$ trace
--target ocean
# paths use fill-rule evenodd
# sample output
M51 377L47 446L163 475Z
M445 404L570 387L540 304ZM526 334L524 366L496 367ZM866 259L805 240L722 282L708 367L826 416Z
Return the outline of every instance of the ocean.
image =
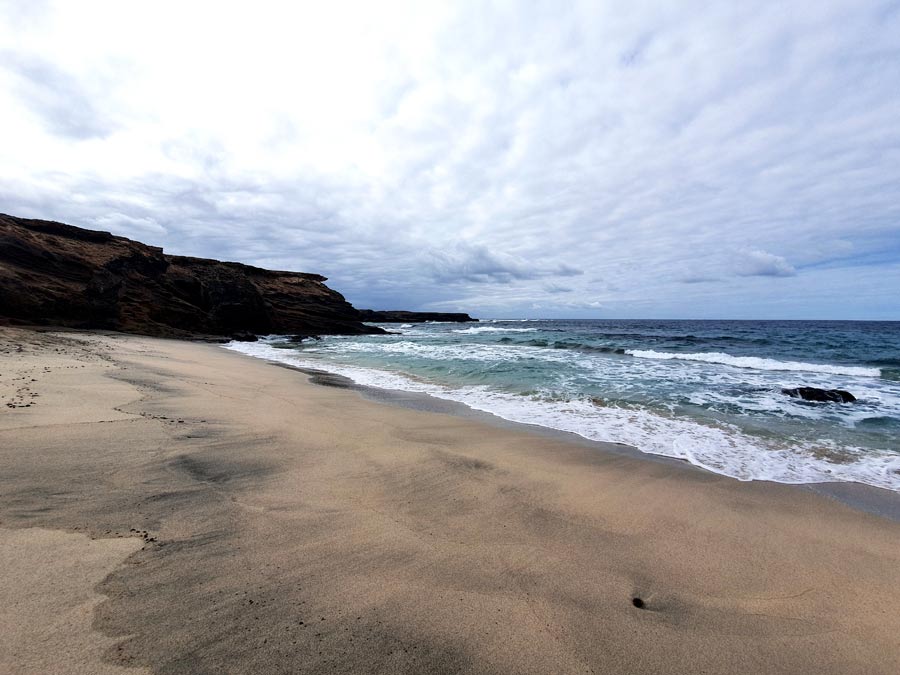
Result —
M741 480L766 480L788 483L852 481L900 492L900 322L596 320L523 320L489 319L476 323L378 324L396 334L377 336L330 336L296 343L283 336L268 336L255 343L233 342L226 347L259 358L337 373L365 386L417 392L458 402L505 419L571 432L592 440L627 444L647 453L682 459L711 471ZM815 403L789 397L781 389L803 386L845 389L858 399L851 403Z

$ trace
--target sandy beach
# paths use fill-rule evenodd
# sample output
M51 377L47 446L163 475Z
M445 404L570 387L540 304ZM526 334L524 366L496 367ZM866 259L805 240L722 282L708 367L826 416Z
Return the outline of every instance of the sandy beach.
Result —
M112 334L39 332L0 327L0 642L0 673L786 673L900 673L900 524L800 488L764 482L743 483L670 462L660 462L463 417L372 402L350 388L313 384L305 374L201 343Z

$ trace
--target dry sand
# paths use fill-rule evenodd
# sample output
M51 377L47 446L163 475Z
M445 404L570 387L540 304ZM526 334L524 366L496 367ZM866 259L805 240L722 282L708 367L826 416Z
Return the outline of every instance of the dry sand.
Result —
M310 384L304 375L204 344L110 335L36 333L0 328L0 524L1 600L0 673L113 672L116 665L169 673L900 673L900 525L790 486L738 482L685 467L649 461L453 416L372 403L351 390Z

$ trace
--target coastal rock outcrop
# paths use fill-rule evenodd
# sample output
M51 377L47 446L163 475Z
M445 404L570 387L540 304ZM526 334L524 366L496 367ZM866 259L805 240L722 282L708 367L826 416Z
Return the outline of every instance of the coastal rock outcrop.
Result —
M240 342L255 342L259 339L256 334L244 331L243 331L230 335L232 340Z
M371 322L392 323L421 323L433 321L440 322L477 322L478 320L464 313L418 312L394 310L379 311L379 310L364 309L358 310L362 320Z
M316 274L267 270L239 263L164 254L162 249L100 231L89 230L51 221L25 219L0 214L0 317L26 323L85 328L98 328L162 336L229 336L237 334L351 334L384 333L380 328L365 325L359 312L340 294L324 285L326 278Z
M842 403L853 402L857 400L850 392L838 389L824 389L813 387L799 387L797 388L788 388L782 389L782 393L792 397L808 401L823 402L837 402Z

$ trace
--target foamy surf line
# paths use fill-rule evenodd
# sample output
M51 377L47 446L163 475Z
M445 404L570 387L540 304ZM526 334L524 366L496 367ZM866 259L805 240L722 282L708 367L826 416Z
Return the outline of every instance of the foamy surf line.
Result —
M487 326L482 326L463 329L457 329L450 331L459 334L499 333L516 333L533 332L537 329L527 328L511 328Z
M492 390L486 386L451 388L416 380L399 373L372 368L303 358L290 350L274 348L264 342L250 343L232 342L224 348L269 361L305 368L322 370L346 377L361 386L419 393L464 404L470 408L510 421L574 433L589 440L626 444L644 453L686 460L701 468L742 481L763 480L791 484L835 482L855 482L900 492L900 456L845 447L839 449L849 457L845 463L834 463L822 458L822 450L835 445L825 439L814 446L798 445L791 447L778 446L747 436L731 426L712 427L684 418L664 417L648 410L598 406L587 400L551 400L525 397Z
M867 377L881 377L881 370L876 368L823 364L817 364L793 361L781 361L751 356L739 357L720 352L692 353L660 352L652 350L625 350L626 354L639 358L663 360L679 360L711 363L758 370L815 372L828 374Z

